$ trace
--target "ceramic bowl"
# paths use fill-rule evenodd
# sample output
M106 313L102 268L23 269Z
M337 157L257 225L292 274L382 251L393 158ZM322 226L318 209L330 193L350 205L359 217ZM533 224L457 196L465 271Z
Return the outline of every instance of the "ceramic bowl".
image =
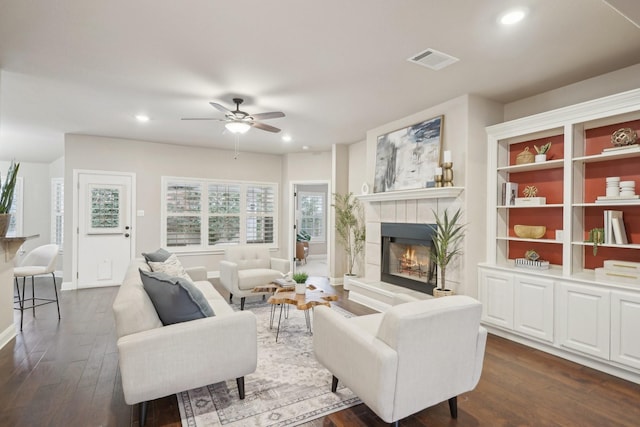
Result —
M546 232L546 226L517 225L514 226L514 231L517 237L524 238L529 238L536 239L540 238L544 236Z

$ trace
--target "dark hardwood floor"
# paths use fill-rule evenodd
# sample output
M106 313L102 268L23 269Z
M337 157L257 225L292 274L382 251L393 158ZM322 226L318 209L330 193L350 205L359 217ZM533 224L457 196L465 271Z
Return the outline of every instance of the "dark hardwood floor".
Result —
M119 374L114 325L111 306L118 288L100 288L61 293L62 320L58 321L54 304L37 308L35 320L30 312L25 312L24 331L0 351L0 426L138 426L137 411L124 402ZM491 335L488 341L482 377L476 390L458 397L459 417L452 421L446 401L400 421L403 426L640 426L640 386ZM366 406L360 405L311 422L306 426L386 426ZM181 426L175 395L151 402L147 426ZM369 309L342 298L337 304L358 315L369 313ZM50 284L36 288L39 295L54 295ZM19 311L15 318L19 324Z

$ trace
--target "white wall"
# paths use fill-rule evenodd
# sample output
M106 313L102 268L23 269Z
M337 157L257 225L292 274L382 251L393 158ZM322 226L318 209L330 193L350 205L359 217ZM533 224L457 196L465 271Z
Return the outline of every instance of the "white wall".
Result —
M161 176L169 176L240 180L279 183L279 198L283 193L282 177L283 171L282 156L250 153L241 153L238 159L234 160L232 151L154 143L143 141L70 134L65 136L65 182L69 188L75 169L129 172L136 173L136 210L144 210L145 216L137 218L135 256L139 256L142 251L152 251L160 247L161 189ZM65 191L65 238L66 254L64 262L64 280L70 282L72 263L72 226L73 196L72 191ZM210 270L217 270L222 254L190 254L178 255L186 267L201 265ZM280 245L285 243L286 235L284 230L287 219L285 212L280 207L278 236ZM278 251L274 256L285 255L283 251Z
M504 108L504 121L510 120L535 114L618 93L634 89L640 88L640 63L635 65L566 86L507 104Z

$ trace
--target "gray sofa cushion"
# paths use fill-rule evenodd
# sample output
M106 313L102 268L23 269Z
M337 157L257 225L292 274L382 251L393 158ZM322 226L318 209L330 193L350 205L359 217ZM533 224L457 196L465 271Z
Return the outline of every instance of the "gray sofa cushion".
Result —
M147 272L139 269L142 282L145 290L148 294L154 306L163 325L178 323L208 317L214 316L215 314L202 293L192 282L186 279L177 277L173 277L161 272Z
M160 248L154 252L148 253L142 253L142 255L148 263L149 262L163 262L167 260L171 255L171 253L162 248Z

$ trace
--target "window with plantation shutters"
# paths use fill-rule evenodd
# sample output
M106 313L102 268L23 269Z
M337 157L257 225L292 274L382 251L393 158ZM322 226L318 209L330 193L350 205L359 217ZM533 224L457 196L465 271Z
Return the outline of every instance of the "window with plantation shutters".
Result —
M246 200L246 223L247 243L274 243L274 226L275 204L275 192L273 187L268 185L251 185L247 187Z
M169 182L166 189L166 195L165 199L166 207L166 247L173 247L201 246L201 226L202 222L201 213L202 208L201 197L203 192L201 183L185 182Z
M273 183L253 183L183 178L162 177L163 198L163 225L161 245L180 251L215 249L230 244L265 244L271 246L276 246L276 228L277 185Z
M51 181L51 243L57 244L60 251L63 247L64 229L64 178L53 178Z

